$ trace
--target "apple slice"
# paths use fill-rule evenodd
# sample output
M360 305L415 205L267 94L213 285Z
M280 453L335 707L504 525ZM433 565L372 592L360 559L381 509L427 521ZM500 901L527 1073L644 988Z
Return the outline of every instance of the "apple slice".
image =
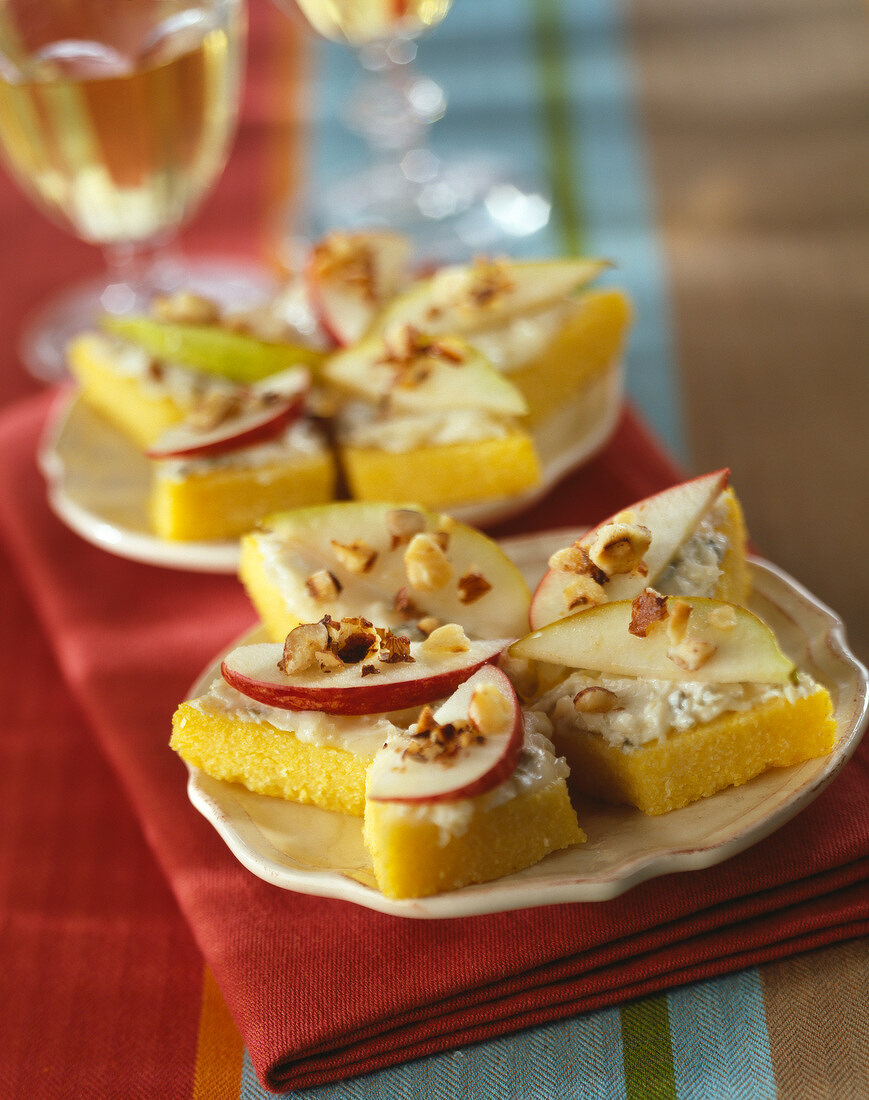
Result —
M273 377L271 385L259 384L250 391L241 392L238 396L219 394L211 411L204 405L200 417L195 414L179 424L167 429L156 443L145 452L148 458L161 459L215 455L254 445L276 437L302 415L310 382L309 372L303 368L293 368Z
M142 347L157 359L181 364L243 384L250 384L293 366L307 366L316 371L325 357L325 352L297 344L265 342L249 335L231 331L218 325L201 325L160 321L144 316L118 317L106 315L100 323L103 330Z
M513 656L599 672L666 680L723 683L740 682L782 684L793 679L796 670L794 664L780 649L774 634L763 621L743 607L699 597L660 597L666 606L666 615L648 628L644 637L629 631L636 601L620 601L602 604L548 625L517 641L508 652ZM684 607L690 608L683 634L675 628Z
M486 665L473 675L434 713L435 737L426 737L419 723L406 734L394 734L376 754L369 772L366 796L369 800L408 803L432 803L472 798L490 790L507 780L514 772L522 749L524 734L524 720L518 700L508 678L497 667ZM462 733L468 723L474 736L470 743L462 744Z
M405 278L411 250L410 240L400 234L384 231L363 232L333 232L314 245L305 268L304 275L312 305L323 328L338 345L345 346L356 342L366 333L379 309L397 293Z
M443 649L433 650L422 642L410 643L410 660L384 664L374 657L352 662L326 673L318 665L287 674L278 666L285 649L280 643L261 643L237 648L222 661L221 674L229 685L248 697L269 706L292 710L316 711L340 715L361 715L387 712L424 704L446 696L483 665L493 660L509 643L509 639L469 642L469 649L456 653ZM375 670L366 674L366 667Z
M447 333L465 335L511 320L518 314L535 310L562 300L578 291L609 266L606 260L569 258L540 261L478 261L472 264L443 267L429 278L421 280L391 302L374 321L372 332L389 333L409 325L432 336Z
M521 392L495 369L484 356L458 337L428 338L405 329L395 340L369 339L331 357L324 366L323 376L336 387L375 402L388 401L390 410L409 413L458 408L476 408L507 416L521 416L527 412L527 404Z
M296 621L317 621L325 612L335 618L357 614L392 626L426 617L461 625L469 636L479 638L516 638L527 632L529 592L521 573L494 541L476 529L411 504L371 502L336 502L272 515L262 522L260 529L242 540L242 575L267 578L266 584L249 584L249 592L257 595L260 614L267 622L277 606L285 608ZM439 575L422 588L413 567L412 539L418 534L426 535L444 545ZM329 599L312 593L311 577L326 570L338 581L338 591ZM345 549L354 545L372 557L355 562Z
M606 597L610 601L632 599L646 586L652 584L695 530L727 485L729 470L725 468L684 482L640 501L591 529L578 543L581 548L590 549L602 527L621 520L646 527L651 535L651 542L643 556L646 572L617 573L601 583ZM530 610L530 626L536 630L563 617L571 610L564 591L577 579L575 574L560 569L548 568L533 595Z

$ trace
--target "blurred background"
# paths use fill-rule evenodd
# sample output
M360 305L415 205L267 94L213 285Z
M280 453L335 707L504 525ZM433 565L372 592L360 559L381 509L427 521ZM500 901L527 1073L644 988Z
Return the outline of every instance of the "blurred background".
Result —
M610 280L629 287L637 317L627 357L630 397L688 473L730 465L756 546L842 613L862 659L869 658L868 418L869 414L869 12L862 0L665 0L501 0L496 9L481 0L457 0L441 24L419 39L415 69L444 89L446 113L431 129L430 149L439 157L484 153L543 178L553 205L548 223L514 242L516 255L541 255L585 251L609 257L618 265ZM352 49L317 38L302 20L266 0L251 0L252 29L242 126L229 167L182 236L182 244L198 253L255 257L276 271L292 262L292 236L305 231L313 198L362 162L365 146L342 122L343 104L355 94L361 71ZM13 343L23 311L101 264L94 250L48 225L2 175L0 264L14 295L0 295L0 322L7 337L6 364L0 379L4 401L37 386L14 361ZM241 148L255 151L256 175L232 170Z

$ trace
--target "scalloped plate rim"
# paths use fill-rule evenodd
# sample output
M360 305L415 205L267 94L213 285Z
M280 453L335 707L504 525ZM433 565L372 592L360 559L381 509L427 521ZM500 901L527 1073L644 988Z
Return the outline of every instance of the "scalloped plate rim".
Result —
M869 717L869 673L848 648L843 621L836 613L783 570L764 559L751 556L751 567L762 588L779 585L796 605L803 604L818 621L818 630L804 635L809 643L825 647L832 662L848 669L857 686L853 699L854 720L836 743L820 773L764 819L710 846L675 848L640 853L606 873L591 874L554 872L551 881L539 878L524 882L518 874L426 898L390 900L374 889L335 870L293 870L277 862L268 854L269 844L265 837L259 849L249 843L233 823L230 811L207 788L215 788L240 809L232 794L235 786L212 779L188 764L188 797L197 810L211 823L236 858L251 872L266 881L293 892L343 900L392 915L429 919L462 917L556 904L610 900L649 879L674 872L708 869L756 844L795 816L820 794L856 750ZM576 537L577 531L566 530L504 540L502 544L513 559L536 552L549 541L553 546L564 545L562 539ZM202 693L225 649L194 683L189 697ZM259 636L262 628L256 627L226 649ZM624 814L639 813L625 806ZM775 769L785 775L793 769ZM729 788L730 794L745 789ZM583 845L575 848L581 856Z

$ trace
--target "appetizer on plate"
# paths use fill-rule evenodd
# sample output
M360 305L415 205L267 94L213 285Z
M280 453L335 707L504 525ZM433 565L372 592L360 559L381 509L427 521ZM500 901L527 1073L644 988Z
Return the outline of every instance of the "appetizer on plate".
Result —
M447 622L460 624L471 638L517 637L527 630L530 591L520 572L493 540L469 525L413 505L353 502L337 502L273 515L242 539L239 575L272 640L279 641L298 623L318 621L325 613L336 619L357 614L394 629L421 637Z
M772 631L748 610L722 601L693 597L665 596L648 587L635 598L598 605L539 629L511 646L512 656L553 663L574 670L535 702L553 720L555 745L568 761L573 789L605 801L631 804L649 814L662 814L746 781L770 768L795 764L829 752L836 736L828 691L802 672L782 653Z
M413 499L431 509L517 500L543 483L544 465L582 444L597 445L620 395L620 354L629 321L629 306L621 291L588 291L588 283L608 266L604 261L563 259L528 262L485 259L413 276L408 241L396 233L334 233L315 244L299 277L271 303L243 314L227 312L211 301L185 291L155 301L150 316L104 318L101 329L73 340L68 359L83 398L154 460L155 499L150 510L158 537L170 540L202 540L233 537L270 511L333 498L338 491L360 500ZM307 368L311 378L306 414L284 438L285 452L244 444L224 415L229 407L248 406L257 387L292 368ZM217 410L224 416L219 459L214 437L198 441L196 432ZM222 525L215 520L221 509L233 518ZM288 308L293 294L303 302ZM312 416L325 435L311 428Z

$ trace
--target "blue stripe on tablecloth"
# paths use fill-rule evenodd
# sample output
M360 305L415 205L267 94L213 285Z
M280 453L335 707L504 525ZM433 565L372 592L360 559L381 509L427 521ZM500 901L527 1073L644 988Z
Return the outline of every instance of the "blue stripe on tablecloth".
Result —
M560 16L571 59L568 94L573 107L573 143L579 151L574 161L581 176L584 239L589 253L613 258L618 267L608 280L628 288L635 305L636 315L627 355L628 391L644 415L677 458L685 459L681 397L677 380L665 265L655 225L652 195L640 136L635 89L623 12L613 0L585 0L581 3L560 2Z
M622 1100L626 1097L619 1009L607 1009L555 1024L551 1024L473 1046L412 1061L372 1074L325 1086L283 1094L287 1099L324 1100L451 1100L474 1098L501 1100ZM239 1100L268 1100L273 1096L258 1083L249 1056L245 1053Z
M760 976L756 968L672 991L668 996L670 1030L676 1088L679 1100L733 1100L739 1096L750 1100L774 1100L776 1092Z

